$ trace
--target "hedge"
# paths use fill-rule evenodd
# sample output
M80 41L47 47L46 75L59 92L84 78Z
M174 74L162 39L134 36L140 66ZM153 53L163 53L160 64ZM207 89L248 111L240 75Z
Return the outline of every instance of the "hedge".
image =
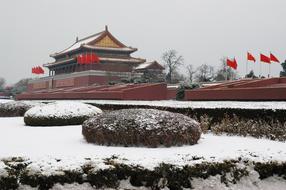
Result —
M198 121L201 125L201 129L205 132L211 131L217 134L224 134L246 136L252 136L258 138L267 138L273 140L286 141L286 110L255 109L220 108L215 109L203 108L183 108L161 107L150 106L140 105L107 105L109 104L101 105L98 104L97 106L104 110L113 110L131 108L151 108L160 110L164 110L176 113L180 113L188 116Z
M175 113L151 109L124 109L122 110L112 111L90 119L84 122L82 126L82 133L87 141L88 142L103 145L137 146L142 146L153 147L164 146L168 147L170 146L191 145L196 144L200 137L201 131L199 123L188 117L182 114Z
M7 169L9 173L9 177L0 177L1 189L17 189L21 183L21 185L28 185L32 187L36 187L40 190L47 190L53 187L56 183L63 184L67 183L68 184L76 183L80 184L84 183L88 183L97 188L117 188L119 184L120 180L128 180L133 187L147 187L153 189L159 189L167 187L170 189L180 190L186 188L192 188L192 179L206 179L212 176L220 175L220 181L227 186L231 184L236 184L244 177L249 176L250 172L254 171L258 173L261 180L273 176L278 176L285 180L286 180L286 163L284 162L280 163L271 161L263 163L244 160L227 160L220 162L203 162L192 165L187 165L180 167L175 166L175 165L162 163L153 169L147 169L140 166L129 165L120 163L117 162L116 158L109 158L105 160L106 169L95 169L99 166L89 164L88 162L79 167L82 169L74 170L62 170L52 175L46 175L44 170L37 173L30 172L28 165L32 163L28 161L18 161L6 160Z

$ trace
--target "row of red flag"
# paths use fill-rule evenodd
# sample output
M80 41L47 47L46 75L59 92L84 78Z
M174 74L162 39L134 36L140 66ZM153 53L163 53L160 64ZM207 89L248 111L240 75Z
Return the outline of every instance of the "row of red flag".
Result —
M75 58L77 58L77 63L80 64L88 64L99 63L100 60L98 56L94 53L87 53L85 54L79 55ZM44 74L44 71L42 67L38 66L37 67L33 67L32 69L32 73L35 74Z
M260 54L260 61L262 62L271 64L271 62L273 62L280 63L280 62L276 56L271 53L269 54L271 55L267 56L263 54ZM250 61L256 62L256 60L254 56L250 53L248 51L247 56L247 60Z
M269 56L263 55L265 54L260 54L260 62L262 62L266 63L271 64L271 62L273 62L280 63L279 59L274 55L271 52ZM232 60L227 58L226 62L228 66L236 70L238 65L236 60L235 58L233 59ZM247 52L247 61L251 61L256 62L256 59L251 53Z
M89 53L85 54L79 55L77 57L77 63L80 64L88 64L99 63L100 60L98 56L94 53Z
M37 67L33 67L32 69L32 73L35 74L44 74L45 73L42 67L38 66Z

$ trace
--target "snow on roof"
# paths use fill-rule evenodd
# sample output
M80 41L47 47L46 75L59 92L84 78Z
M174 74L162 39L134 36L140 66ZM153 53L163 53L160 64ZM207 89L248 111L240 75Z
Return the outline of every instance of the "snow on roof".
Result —
M97 46L97 47L95 46L85 45L83 46L90 49L105 50L109 50L124 51L134 51L138 50L136 48L128 47L115 48L111 47L101 47Z
M97 39L100 35L104 33L104 31L97 33L93 35L87 37L79 40L66 49L58 53L53 54L55 55L56 54L60 54L64 53L80 48L81 45L86 44L92 41Z
M130 47L125 47L125 45L120 42L116 39L112 35L109 31L105 30L105 31L100 32L82 39L81 39L77 41L69 47L66 49L57 53L51 54L52 57L55 56L62 54L78 49L82 46L86 47L87 48L92 48L105 50L104 49L112 50L129 51L135 51L138 49ZM120 44L121 44L120 48L116 48L108 47L109 48L104 47L100 47L90 46L89 43L98 40L96 39L100 39L105 36L106 35L107 35L113 39L115 41Z
M100 57L100 61L113 61L128 62L143 62L146 60L139 58L131 58L133 57L129 58L125 59L127 58L114 58Z
M141 64L135 68L136 70L139 69L144 69L153 64L153 62L146 62Z
M150 62L146 62L141 64L134 69L136 70L145 69L154 64L158 65L163 68L157 61L154 61Z

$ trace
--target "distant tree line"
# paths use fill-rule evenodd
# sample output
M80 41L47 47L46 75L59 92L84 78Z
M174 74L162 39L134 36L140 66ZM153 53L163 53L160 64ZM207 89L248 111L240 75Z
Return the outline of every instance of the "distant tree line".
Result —
M0 93L5 95L6 96L13 96L13 97L25 91L26 91L28 85L28 81L31 80L28 78L22 79L20 80L16 83L10 86L7 86L6 84L6 80L2 77L0 77Z
M219 68L215 71L214 67L205 63L196 68L195 68L190 64L185 64L183 56L178 54L177 50L169 50L163 53L162 60L164 64L166 73L165 78L167 83L172 84L182 83L186 83L190 86L195 83L210 82L222 81L229 80L235 80L239 78L238 72L234 70L227 66L226 61L226 57L222 57L220 60L220 64ZM280 77L286 77L286 60L281 64L282 70L280 73ZM258 78L252 69L249 73L244 76L246 78ZM178 69L185 70L184 74ZM265 78L264 76L260 76L261 78Z
M164 53L163 54L162 58L166 71L166 81L171 84L173 83L186 82L190 84L198 82L209 82L236 79L238 78L238 75L236 71L234 71L226 65L226 58L222 58L220 61L221 63L219 69L216 71L213 66L206 64L206 63L196 68L192 67L194 66L190 64L184 64L184 60L183 56L179 55L177 51L175 50L169 50ZM184 72L185 74L180 73L179 70L180 66L184 68L186 72Z

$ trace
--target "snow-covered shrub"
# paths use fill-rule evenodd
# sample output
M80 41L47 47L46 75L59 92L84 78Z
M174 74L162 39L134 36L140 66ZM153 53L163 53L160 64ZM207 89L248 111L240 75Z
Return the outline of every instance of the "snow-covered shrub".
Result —
M22 116L24 115L26 111L35 106L40 105L42 104L40 103L36 103L25 101L8 101L10 102L2 103L0 105L0 117L13 117Z
M6 190L15 189L36 189L42 190L55 189L60 185L68 185L61 189L69 189L75 184L87 184L80 189L85 189L92 186L95 189L105 189L109 188L116 189L187 189L204 189L203 187L210 183L207 189L241 189L243 187L248 187L248 189L269 189L270 185L279 182L285 185L286 177L286 163L274 161L262 162L257 162L239 158L234 160L226 160L218 162L214 161L206 161L194 163L189 162L181 166L174 164L161 163L151 168L147 168L137 165L122 163L115 156L101 160L91 161L89 160L71 168L69 162L68 164L63 161L56 161L56 163L51 160L41 160L35 161L16 158L0 161L0 189ZM262 188L259 183L266 183L268 188ZM273 177L272 179L267 177Z
M45 105L39 106L34 107L26 112L24 116L24 121L26 125L33 126L55 126L72 125L76 125L81 124L86 120L91 117L97 116L98 115L102 113L102 111L98 108L94 106L88 105L83 103L68 101L64 101L62 102L56 102Z
M258 118L256 120L252 119L248 119L240 118L239 117L235 115L232 117L225 115L225 117L219 122L218 122L211 126L211 131L215 133L216 134L223 134L225 133L229 135L251 136L258 138L267 138L273 140L286 141L286 122L281 122L277 120L269 119L269 121L266 121L262 119Z
M141 146L154 147L163 146L168 146L191 145L196 144L200 137L201 133L201 129L198 122L184 115L170 112L151 109L124 109L110 112L97 117L92 118L83 123L82 132L87 142L103 145Z

